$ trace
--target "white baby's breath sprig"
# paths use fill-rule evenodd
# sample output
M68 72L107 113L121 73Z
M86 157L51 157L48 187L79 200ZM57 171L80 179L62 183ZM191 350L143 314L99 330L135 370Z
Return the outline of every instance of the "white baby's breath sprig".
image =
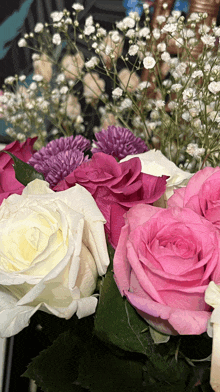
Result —
M54 45L60 45L61 43L61 37L59 33L57 33L53 35L52 41Z
M145 69L150 69L154 68L154 67L156 63L155 58L154 60L153 56L146 56L143 60L143 64Z
M112 97L116 99L120 98L122 96L123 92L124 91L120 88L119 87L115 88L112 92Z
M56 22L60 22L62 19L64 15L64 14L61 10L60 12L56 11L54 13L53 11L50 15L50 16L53 20L54 24Z
M77 12L83 11L84 10L84 6L79 3L74 3L72 6L73 9Z
M18 46L21 47L26 47L27 45L27 41L23 38L21 38L18 42Z
M99 58L95 56L93 56L90 60L85 63L86 68L92 69L93 68L98 65L99 61Z
M33 32L26 34L19 42L19 46L24 47L36 42L33 55L34 73L32 83L28 88L26 79L22 75L6 80L4 98L0 98L0 112L18 133L27 137L34 133L45 134L45 115L51 122L51 126L66 136L72 132L84 132L90 125L89 120L84 124L85 106L91 105L100 118L100 124L95 126L99 129L111 119L112 123L127 127L131 127L136 136L142 136L150 147L159 145L161 150L170 159L187 170L195 171L200 169L204 158L205 164L219 164L216 151L220 150L218 138L220 127L220 62L218 48L214 49L220 30L216 25L211 27L206 24L206 14L191 14L186 21L179 11L173 10L169 16L158 15L154 27L149 24L149 4L143 3L144 14L141 20L137 12L132 12L107 31L87 13L84 26L79 18L85 8L77 2L72 5L73 20L68 11L54 11L51 15L53 30L52 36L49 30L49 24L37 23ZM202 55L192 61L191 56L198 43L202 43ZM86 60L78 47L78 40L84 40ZM45 34L49 43L47 47L41 42ZM170 54L170 42L177 55ZM100 105L105 108L105 114L98 111ZM168 4L162 3L163 11L167 9ZM211 152L203 156L203 148Z
M41 23L37 23L34 30L35 33L41 33L43 31L44 27L45 26Z

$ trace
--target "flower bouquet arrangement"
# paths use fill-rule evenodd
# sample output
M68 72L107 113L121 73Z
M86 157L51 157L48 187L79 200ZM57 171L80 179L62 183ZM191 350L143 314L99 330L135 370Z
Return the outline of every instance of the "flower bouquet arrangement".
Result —
M128 392L217 391L220 385L219 374L220 239L219 230L220 181L218 128L219 104L219 59L216 41L219 34L218 28L205 26L205 15L192 15L185 25L179 13L157 19L161 29L150 30L146 5L144 26L139 28L139 19L135 13L117 23L117 28L107 35L102 27L93 25L93 18L89 16L78 36L77 16L84 9L77 2L73 6L74 22L66 11L52 13L54 33L50 38L49 27L37 23L35 32L19 41L19 47L28 45L28 40L37 38L40 55L34 57L36 76L30 86L21 85L25 80L24 74L6 79L4 93L1 97L2 115L13 125L8 132L17 139L0 151L0 250L0 337L12 337L33 322L39 326L46 346L31 362L23 376L31 378L44 392ZM82 61L82 55L76 48L77 37L90 45L96 55ZM112 82L108 96L97 72L95 77L92 69L102 64L101 70ZM132 66L128 80L119 77L116 58ZM187 59L187 55L198 43L198 33L204 45L200 57ZM148 80L132 85L133 75L141 70L141 63L147 72ZM170 56L168 49L174 40L179 48L177 57ZM91 120L96 113L100 117L97 123ZM81 111L81 103L85 104L85 118ZM120 51L128 45L126 57ZM72 114L79 104L80 112ZM63 36L67 45L61 45ZM67 108L71 98L72 109ZM68 30L73 27L73 37Z
M48 339L48 346L33 359L24 375L32 379L45 391L137 391L192 391L210 391L210 365L212 346L213 298L206 298L207 289L213 285L219 299L220 263L220 241L218 221L220 168L207 167L193 175L180 169L158 151L152 150L128 156L119 162L111 155L92 148L92 157L85 156L91 142L79 135L54 140L38 151L33 151L34 138L21 143L16 141L7 146L0 154L1 176L1 204L0 209L1 241L0 329L1 337L10 337L29 325L30 320L41 328L41 334ZM107 131L111 134L121 130L110 127ZM77 167L73 169L70 163L74 160Z

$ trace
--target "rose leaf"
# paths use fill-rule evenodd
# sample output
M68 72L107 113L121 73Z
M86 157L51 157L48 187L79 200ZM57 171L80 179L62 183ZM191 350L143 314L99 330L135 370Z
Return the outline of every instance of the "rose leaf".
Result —
M78 376L79 359L82 354L82 350L83 344L80 338L69 331L64 331L53 343L53 344L46 349L40 352L40 354L32 360L24 374L21 376L26 377L34 380L39 387L45 392L83 392L84 390L78 385L72 385Z
M83 387L92 392L144 392L146 388L143 388L143 369L144 363L143 356L139 356L134 359L132 353L123 352L117 355L95 336L94 337L91 342L87 345L83 355L80 360L79 375L77 382Z
M129 303L126 299L122 297L114 280L113 274L110 270L106 275L106 276L102 285L98 306L95 319L94 330L95 334L102 340L108 344L110 343L126 351L135 352L147 355L150 355L153 342L148 329L143 334L142 332L147 326L145 321L138 315L136 311Z
M36 171L32 166L16 157L15 155L7 151L1 151L10 155L14 162L13 166L15 171L15 176L18 181L25 186L29 183L35 179L45 180L43 174Z

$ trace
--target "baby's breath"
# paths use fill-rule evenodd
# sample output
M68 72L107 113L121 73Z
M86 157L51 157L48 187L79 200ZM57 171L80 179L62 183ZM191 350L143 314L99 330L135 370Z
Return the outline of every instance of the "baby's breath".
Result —
M220 125L220 62L217 41L220 36L220 28L206 23L207 15L200 13L192 13L186 21L179 11L173 10L169 16L158 15L153 28L149 22L149 4L143 3L144 14L141 20L137 12L132 12L113 26L111 31L106 31L101 24L95 22L91 15L87 15L83 26L79 15L85 8L77 2L72 5L72 18L67 10L51 12L51 22L53 33L51 37L47 24L37 23L33 31L19 40L18 46L23 47L32 45L36 41L32 55L34 75L28 88L25 75L9 76L4 82L4 95L0 96L0 113L10 125L6 133L11 137L22 141L34 134L39 136L38 146L45 144L48 123L51 130L48 137L56 137L61 134L65 136L75 134L101 130L103 126L114 125L131 128L136 136L143 138L150 148L158 147L170 159L186 170L196 171L204 165L219 165L220 149L219 137ZM78 39L87 45L84 56L78 46ZM197 46L201 47L201 53L194 55ZM88 119L88 112L99 119ZM163 13L168 7L167 3L162 3ZM41 40L45 35L46 46Z

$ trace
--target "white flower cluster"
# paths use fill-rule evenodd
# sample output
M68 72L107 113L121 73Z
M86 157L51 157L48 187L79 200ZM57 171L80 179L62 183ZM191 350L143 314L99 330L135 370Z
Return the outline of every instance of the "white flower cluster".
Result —
M37 23L34 30L35 33L39 33L43 31L44 27L45 26L41 23Z
M93 33L95 32L95 26L93 24L93 18L94 17L91 16L87 17L87 18L85 22L84 32L85 36L89 36Z
M119 87L115 88L112 92L112 97L116 99L122 96L123 92L124 91L120 88Z
M28 113L23 119L29 136L30 128L43 132L45 127L40 121L46 113L55 128L60 131L71 130L83 131L87 126L83 121L82 102L90 105L99 113L100 125L96 130L108 125L117 124L121 126L132 127L136 136L142 136L151 145L161 149L163 153L188 170L198 170L203 156L214 165L218 164L215 153L220 149L218 138L220 127L220 51L216 43L220 35L220 27L208 26L206 22L207 14L192 13L186 21L179 11L172 11L170 15L157 15L156 25L152 28L149 22L149 4L143 4L145 18L140 18L137 12L132 12L113 26L111 31L106 31L99 23L95 23L92 15L86 15L84 27L80 23L80 14L85 8L77 2L72 5L73 20L67 10L52 12L51 17L54 30L50 39L47 24L37 23L34 30L36 40L39 44L33 55L33 63L36 71L31 85L25 90L15 93L16 97L8 94L6 115L13 125L22 130L21 103ZM11 91L17 82L26 82L21 74L18 78L10 77L5 80L5 84ZM86 59L77 47L76 36L87 45L88 53L93 53ZM29 46L28 35L18 41L20 47ZM42 35L47 35L49 46L42 49ZM60 46L65 41L64 57ZM201 56L197 52L198 46L202 51ZM4 112L4 108L0 106L0 115ZM163 9L166 10L168 5L163 3ZM98 111L100 104L104 110ZM68 35L71 28L72 34Z
M95 56L93 56L90 60L85 63L86 68L92 69L93 68L98 65L99 61L99 58Z
M74 3L72 6L72 7L76 12L80 12L80 11L84 10L84 6L79 3Z
M194 143L189 143L191 144L188 144L186 151L188 154L194 157L200 157L205 154L205 150L204 148L200 148L199 149L198 144Z

